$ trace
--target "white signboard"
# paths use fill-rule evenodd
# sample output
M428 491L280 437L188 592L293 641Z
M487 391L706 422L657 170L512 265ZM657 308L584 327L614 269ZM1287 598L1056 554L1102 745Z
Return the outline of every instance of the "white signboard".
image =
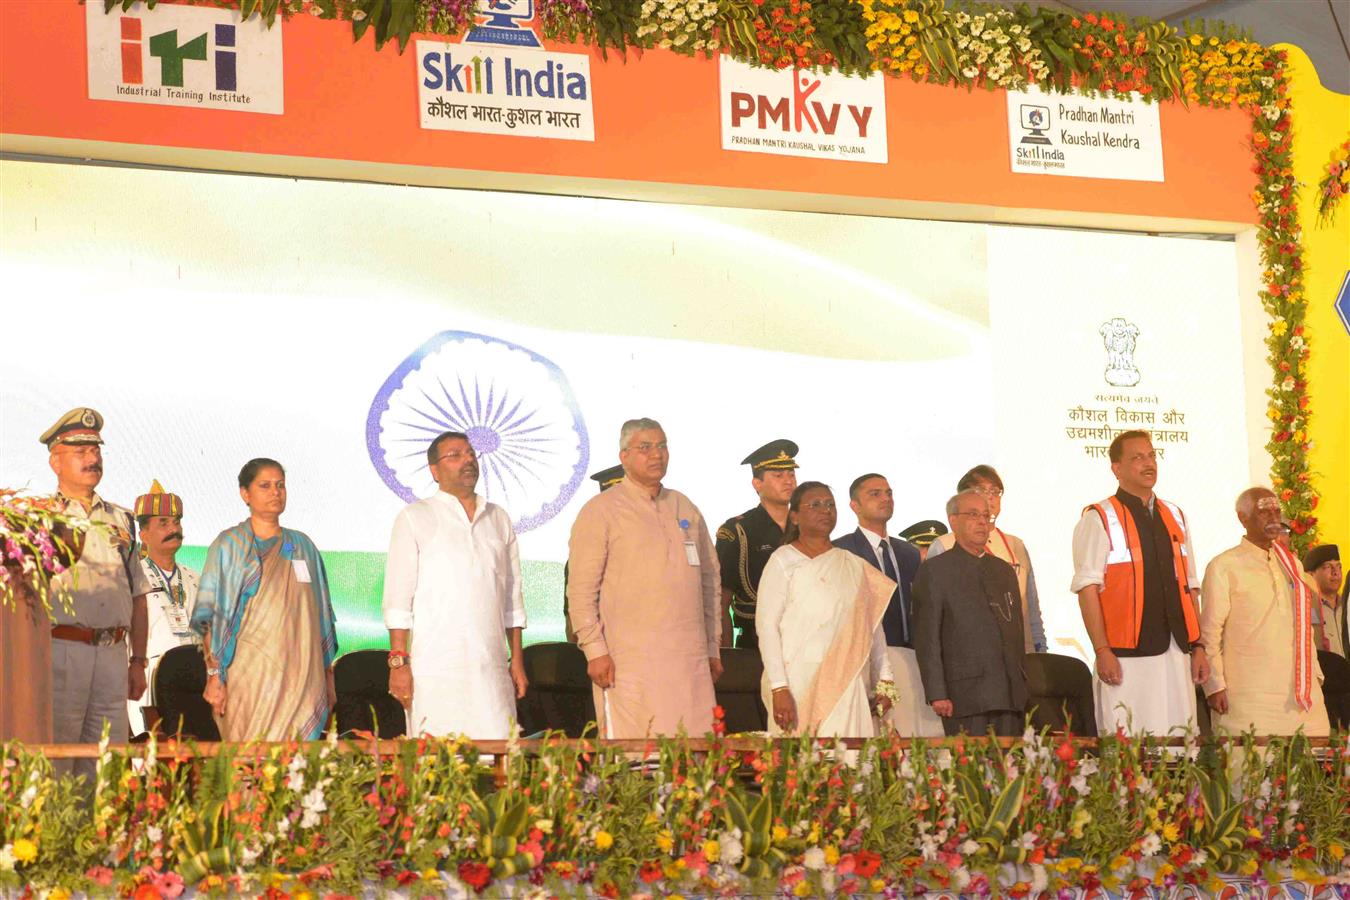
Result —
M1007 92L1007 105L1011 166L1013 173L1063 175L1092 178L1162 182L1164 178L1159 106L1138 100L1109 99L1046 93L1032 87L1028 92Z
M159 3L152 11L139 2L125 13L118 7L105 14L103 2L88 2L86 8L89 95L91 99L277 114L283 114L282 21L279 17L269 29L259 16L242 23L237 11Z
M588 55L557 53L494 44L416 41L419 117L423 129L594 141L594 117Z
M884 77L878 73L865 78L799 70L773 70L753 67L725 56L720 56L720 94L722 149L885 164L888 158Z

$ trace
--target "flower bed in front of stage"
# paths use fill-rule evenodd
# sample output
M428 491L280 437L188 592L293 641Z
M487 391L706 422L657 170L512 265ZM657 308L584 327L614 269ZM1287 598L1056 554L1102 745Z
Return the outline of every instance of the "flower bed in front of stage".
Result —
M299 897L360 894L377 884L414 896L460 891L550 895L849 895L950 891L1011 896L1076 889L1121 891L1191 885L1203 893L1221 893L1220 876L1350 886L1350 754L1344 734L1316 753L1302 737L1273 739L1263 751L1195 739L1169 751L1146 739L1117 738L1095 744L1029 734L1009 749L983 739L912 743L877 738L850 752L827 741L711 737L708 741L653 740L644 765L611 744L563 739L508 744L497 774L470 741L421 739L388 744L323 742L285 745L221 745L214 756L188 746L101 748L91 810L43 756L11 743L0 748L0 887L61 899L71 891L171 898L186 890Z

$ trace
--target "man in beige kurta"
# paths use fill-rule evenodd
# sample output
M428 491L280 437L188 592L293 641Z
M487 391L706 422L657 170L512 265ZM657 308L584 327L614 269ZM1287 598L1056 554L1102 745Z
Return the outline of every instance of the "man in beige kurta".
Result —
M711 730L715 703L713 681L721 675L719 575L717 557L702 515L686 496L661 486L670 459L665 435L658 422L639 418L624 424L619 449L626 479L585 503L573 527L569 544L570 567L567 594L571 623L588 662L601 736L613 738L635 738L683 731L698 737Z
M1329 723L1320 684L1322 678L1314 649L1309 658L1313 680L1307 709L1301 706L1296 695L1295 662L1304 640L1312 642L1311 621L1304 621L1302 640L1296 643L1296 587L1285 564L1291 564L1299 580L1304 575L1300 562L1290 553L1282 563L1273 539L1279 527L1279 504L1272 491L1253 488L1239 497L1238 515L1247 532L1238 545L1217 556L1207 567L1202 586L1201 639L1211 661L1211 676L1204 687L1210 707L1216 712L1215 729L1237 734L1253 727L1258 734L1291 735L1301 728L1307 736L1327 736Z

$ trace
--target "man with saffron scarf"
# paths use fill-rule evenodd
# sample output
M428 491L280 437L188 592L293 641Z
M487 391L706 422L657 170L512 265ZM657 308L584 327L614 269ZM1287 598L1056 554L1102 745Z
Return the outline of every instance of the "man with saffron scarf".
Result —
M1312 621L1312 592L1303 578L1303 569L1297 558L1274 539L1280 530L1280 505L1272 490L1256 487L1242 492L1235 507L1245 533L1239 544L1216 557L1206 568L1202 586L1203 605L1200 620L1202 642L1210 649L1211 674L1205 685L1208 705L1217 713L1215 727L1236 734L1254 728L1258 734L1291 735L1301 728L1307 736L1326 736L1331 730L1320 683L1322 677L1317 658Z
M249 518L217 536L208 551L191 620L194 630L203 635L207 653L207 684L204 696L213 708L223 741L315 739L322 733L335 699L332 669L337 650L334 620L322 557L306 534L280 526L279 517L286 507L285 473L280 463L266 458L250 460L238 475L240 495L249 508Z

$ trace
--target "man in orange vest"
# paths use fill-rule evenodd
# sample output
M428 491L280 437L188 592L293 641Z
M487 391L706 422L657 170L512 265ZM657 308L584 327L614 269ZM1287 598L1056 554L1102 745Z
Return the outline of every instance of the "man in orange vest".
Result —
M1157 498L1153 491L1157 478L1157 457L1148 432L1133 430L1120 433L1110 445L1109 458L1120 487L1115 495L1086 508L1073 536L1074 575L1071 590L1078 594L1081 612L1095 652L1095 691L1099 732L1106 734L1121 729L1165 735L1170 729L1195 724L1196 686L1209 678L1209 664L1200 637L1198 607L1199 584L1185 514L1174 504Z

